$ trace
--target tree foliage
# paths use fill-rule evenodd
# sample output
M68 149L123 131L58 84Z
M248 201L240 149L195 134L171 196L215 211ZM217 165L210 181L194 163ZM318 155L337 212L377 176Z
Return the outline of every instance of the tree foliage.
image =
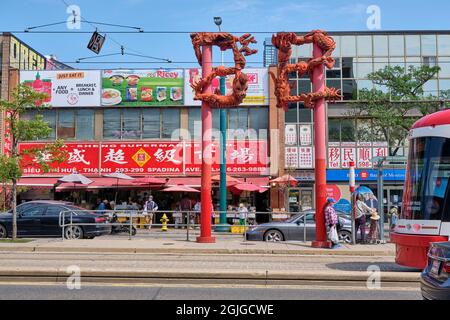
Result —
M443 101L448 100L450 92L443 92L440 97L432 94L426 94L424 90L426 83L435 78L440 69L439 67L432 67L424 65L420 67L411 66L407 69L397 66L388 66L378 71L371 73L368 77L373 83L375 88L371 90L367 89L362 89L359 93L359 97L358 102L354 103L348 115L359 119L364 118L371 119L370 123L368 128L359 129L357 133L360 140L372 141L374 135L383 137L388 143L390 147L390 154L395 156L398 151L399 147L403 145L411 127L420 117L440 110L444 106L448 106Z

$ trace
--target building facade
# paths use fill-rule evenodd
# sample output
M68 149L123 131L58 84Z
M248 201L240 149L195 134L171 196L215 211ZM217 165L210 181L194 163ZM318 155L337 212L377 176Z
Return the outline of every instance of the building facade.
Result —
M399 148L397 156L408 156L408 144L389 146L383 137L379 132L373 132L371 141L358 137L358 132L367 128L369 119L355 119L349 116L350 105L358 100L361 89L371 89L375 86L368 78L369 74L388 66L400 66L407 69L410 65L417 67L421 65L438 66L442 68L437 77L427 82L424 88L424 96L433 95L437 99L450 90L450 31L404 31L388 32L330 32L337 45L333 55L336 60L334 69L326 71L326 86L341 89L343 100L328 104L328 165L327 176L329 194L337 198L343 199L342 206L348 208L349 191L348 184L348 169L350 161L355 161L357 169L357 183L369 186L376 192L377 173L370 160L378 156L388 156L389 148ZM299 187L284 190L285 207L293 211L298 210L298 203L302 204L304 210L314 205L314 158L313 116L311 109L306 109L300 104L291 104L284 117L285 139L284 143L285 153L284 162L280 165L299 180ZM401 203L404 178L404 169L387 167L384 177L386 188L383 200L386 206ZM289 76L293 95L313 91L308 76L299 78L295 72ZM312 56L312 44L299 47L293 47L292 62L305 61ZM265 42L265 62L276 62L275 49L268 38ZM383 87L374 87L386 91Z

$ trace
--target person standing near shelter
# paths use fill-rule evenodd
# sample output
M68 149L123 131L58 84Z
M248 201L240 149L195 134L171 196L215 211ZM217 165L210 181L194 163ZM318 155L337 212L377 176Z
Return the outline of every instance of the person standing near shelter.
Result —
M371 215L370 220L370 230L368 236L368 240L369 244L375 244L378 242L379 234L379 223L380 217L377 212L377 211L374 210Z
M366 228L365 224L366 220L365 216L367 212L367 214L371 214L372 213L372 209L365 203L364 202L364 198L362 194L359 194L356 203L355 227L355 235L357 235L359 229L361 233L361 242L364 243L365 241L365 236Z
M239 215L240 225L246 225L247 218L248 214L248 210L246 206L245 207L243 203L241 203L240 202L238 211Z
M325 210L325 218L326 224L329 229L328 236L329 240L333 243L333 249L336 248L340 247L339 243L339 239L337 231L337 226L339 222L339 220L335 210L333 206L336 202L333 198L328 198L325 207L324 212Z
M158 206L156 202L153 200L153 196L150 195L148 200L145 202L144 207L144 213L146 216L147 221L148 225L148 230L152 230L151 229L153 223L154 211L155 213L158 209Z
M183 223L188 224L188 223L192 225L195 224L195 214L193 214L192 209L192 202L190 198L186 195L184 195L180 202L180 207L182 212L183 218Z

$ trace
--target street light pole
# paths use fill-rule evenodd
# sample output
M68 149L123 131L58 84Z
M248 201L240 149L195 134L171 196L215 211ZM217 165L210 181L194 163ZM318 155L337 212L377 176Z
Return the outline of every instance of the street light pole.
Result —
M220 109L220 132L221 136L220 147L221 152L220 173L220 215L219 226L216 227L216 231L225 232L229 232L229 226L227 223L227 208L226 169L226 139L227 123L226 118L227 114L225 109ZM226 96L226 77L220 77L220 91L221 95ZM214 21L218 28L221 33L221 27L222 19L219 17L214 17ZM221 53L221 65L224 66L224 55L222 50Z

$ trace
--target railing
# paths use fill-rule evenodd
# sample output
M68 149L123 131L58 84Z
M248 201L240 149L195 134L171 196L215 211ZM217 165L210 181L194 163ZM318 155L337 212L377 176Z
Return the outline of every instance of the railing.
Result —
M175 229L186 228L186 240L190 241L190 231L201 226L198 222L200 218L200 213L195 211L166 211L162 210L153 212L153 216L148 212L146 213L141 210L82 210L74 211L61 211L59 217L59 225L61 228L61 234L62 240L70 238L66 233L68 229L73 230L75 226L84 227L103 227L107 226L115 229L118 235L127 234L130 240L135 235L133 230L142 229L146 229L150 230L154 227L158 228L167 227L167 234L173 234ZM246 242L248 229L257 226L257 218L265 217L263 223L272 222L284 221L295 215L303 213L273 212L250 212L246 214L243 225L241 224L239 212L233 211L227 211L227 220L233 223L228 226L233 231L237 229L244 232L223 232L213 230L219 227L223 227L223 225L212 222L212 229L214 234L231 235L239 234L243 236ZM96 214L96 218L102 215L109 217L105 222L79 222L80 218L85 218L89 214ZM155 223L157 219L161 220L164 213L168 219L168 223ZM306 241L306 237L307 223L303 223L303 241ZM220 212L213 212L211 219L217 220L220 216ZM114 216L117 216L118 221L111 222Z

